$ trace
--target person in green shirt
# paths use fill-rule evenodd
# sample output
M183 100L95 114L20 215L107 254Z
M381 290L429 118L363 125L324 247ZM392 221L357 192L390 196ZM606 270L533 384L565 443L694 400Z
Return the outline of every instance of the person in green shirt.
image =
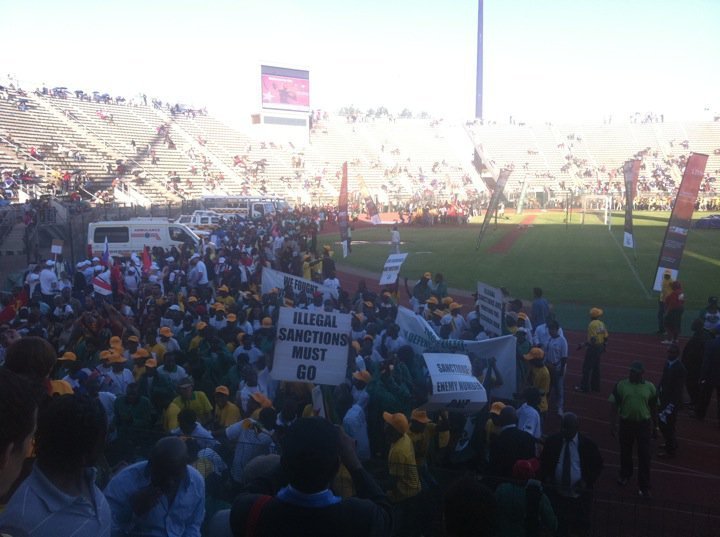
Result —
M126 395L121 395L114 401L114 421L117 432L117 439L118 451L126 454L141 455L154 442L155 438L151 433L154 422L154 409L150 400L146 397L140 395L139 384L132 383L127 386Z
M620 445L620 456L621 460L620 473L617 482L622 486L627 484L633 473L633 447L637 442L638 460L638 477L639 495L643 497L649 497L650 477L650 438L656 434L657 426L657 394L655 386L650 382L643 380L644 366L640 361L635 361L630 366L629 377L618 382L615 386L609 398L611 405L610 423L612 437L618 436Z

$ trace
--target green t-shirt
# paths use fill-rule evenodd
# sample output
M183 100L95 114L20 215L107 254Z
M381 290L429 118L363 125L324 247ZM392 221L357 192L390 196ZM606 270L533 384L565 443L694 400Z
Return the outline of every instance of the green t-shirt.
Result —
M619 416L623 419L635 421L644 421L651 419L651 406L654 406L657 398L656 388L652 383L645 381L636 384L627 379L623 379L617 383L608 400L617 407Z

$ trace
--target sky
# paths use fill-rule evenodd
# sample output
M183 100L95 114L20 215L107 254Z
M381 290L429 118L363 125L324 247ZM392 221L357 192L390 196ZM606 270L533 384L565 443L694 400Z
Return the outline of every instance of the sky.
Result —
M0 54L0 80L11 73L26 89L45 84L129 96L139 92L208 109L231 124L241 126L260 110L260 64L309 69L312 107L333 111L350 104L364 110L382 105L397 113L405 108L457 121L474 117L477 22L477 0L173 0L0 0L2 47ZM484 118L506 121L510 114L518 121L563 121L600 120L612 114L616 122L635 112L664 114L666 120L700 118L720 110L720 0L543 0L484 0Z

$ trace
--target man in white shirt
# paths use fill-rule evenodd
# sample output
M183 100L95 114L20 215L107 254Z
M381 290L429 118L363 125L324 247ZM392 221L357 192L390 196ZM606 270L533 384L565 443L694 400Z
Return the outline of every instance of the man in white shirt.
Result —
M540 415L537 409L541 398L541 393L536 387L527 387L522 394L522 398L525 402L517 409L518 428L530 434L537 441L541 440L542 436L542 425ZM539 446L536 443L536 448Z
M394 225L391 232L391 240L390 238L391 246L391 253L400 253L400 242L401 242L399 230L397 225Z
M45 262L45 266L39 275L40 289L43 301L47 303L51 307L53 307L53 298L59 291L58 287L59 285L58 279L54 269L55 262L52 260L48 260Z
M259 420L248 418L227 427L220 435L226 437L230 442L235 443L235 452L231 469L231 474L234 481L242 484L243 471L248 462L260 455L265 455L275 452L274 430L276 419L276 412L271 408L264 408L260 411Z
M205 264L200 257L200 255L196 253L191 256L190 261L191 269L188 275L188 285L191 287L202 287L208 285L208 278L207 269Z
M328 291L325 291L323 296L324 300L328 300L333 299L338 297L338 291L341 286L340 280L336 276L335 271L331 271L326 279L323 281L323 285L328 288Z
M545 351L545 361L550 373L551 378L549 403L556 405L558 414L562 417L564 410L564 379L568 355L568 344L557 321L553 320L548 323L549 333L549 337L545 346L543 347Z

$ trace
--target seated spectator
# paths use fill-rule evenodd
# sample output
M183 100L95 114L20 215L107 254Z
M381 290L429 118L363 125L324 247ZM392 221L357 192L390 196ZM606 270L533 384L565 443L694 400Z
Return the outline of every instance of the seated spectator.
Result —
M213 437L210 432L197 422L197 418L195 412L190 409L182 409L177 417L179 426L171 431L172 435L180 437L184 439L191 439L195 441L200 449L215 447L218 443Z

